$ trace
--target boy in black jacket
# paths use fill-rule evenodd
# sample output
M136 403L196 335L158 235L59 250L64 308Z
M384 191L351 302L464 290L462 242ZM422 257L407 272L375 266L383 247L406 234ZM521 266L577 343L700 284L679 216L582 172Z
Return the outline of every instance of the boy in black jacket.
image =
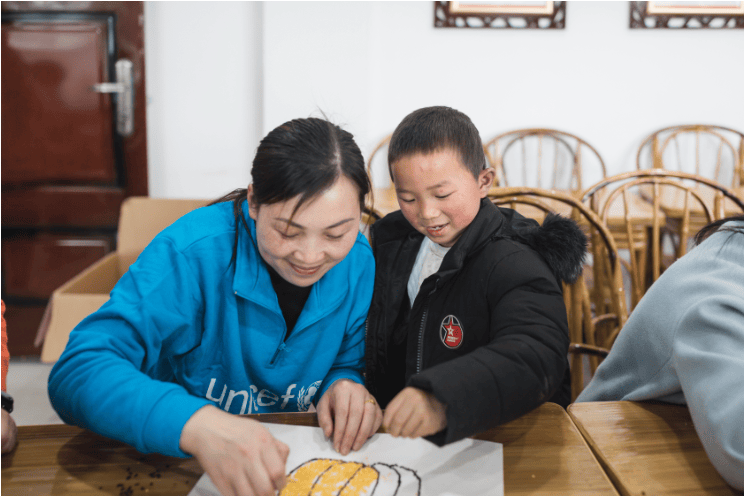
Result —
M569 341L561 281L573 282L580 275L587 240L574 221L550 215L541 226L511 210L494 206L487 197L495 172L487 167L479 133L468 117L448 107L429 107L412 112L398 125L389 143L388 161L400 208L371 226L371 241L377 264L374 294L368 318L366 386L385 410L383 424L393 436L425 437L442 446L519 417L549 400L566 406L571 398L567 354Z

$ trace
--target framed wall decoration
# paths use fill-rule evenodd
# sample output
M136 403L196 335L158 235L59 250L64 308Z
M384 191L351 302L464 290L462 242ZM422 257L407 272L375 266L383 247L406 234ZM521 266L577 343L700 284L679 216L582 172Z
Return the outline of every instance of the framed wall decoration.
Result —
M448 1L434 1L434 27L441 28L484 28L507 29L565 29L566 1L479 1L471 0L466 2Z
M630 29L744 29L744 1L630 1Z

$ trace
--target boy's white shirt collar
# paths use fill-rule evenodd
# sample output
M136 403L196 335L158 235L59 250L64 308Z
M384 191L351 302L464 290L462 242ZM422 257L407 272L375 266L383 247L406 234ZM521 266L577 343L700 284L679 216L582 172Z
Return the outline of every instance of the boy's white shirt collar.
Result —
M411 307L412 307L421 285L426 278L438 271L445 255L450 249L450 247L444 247L432 241L427 237L425 237L418 252L414 265L408 280L407 289Z

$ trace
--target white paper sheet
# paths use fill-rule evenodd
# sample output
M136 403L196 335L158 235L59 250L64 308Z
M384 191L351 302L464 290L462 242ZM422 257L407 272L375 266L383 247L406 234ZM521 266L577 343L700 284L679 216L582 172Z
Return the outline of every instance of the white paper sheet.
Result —
M291 448L287 463L288 485L280 496L323 496L327 495L358 496L471 496L478 495L503 496L503 448L499 443L466 439L440 448L425 440L395 438L387 434L375 434L359 451L343 456L333 450L331 442L326 440L320 428L274 424L264 424L276 438L287 444ZM188 496L219 496L219 492L205 473Z

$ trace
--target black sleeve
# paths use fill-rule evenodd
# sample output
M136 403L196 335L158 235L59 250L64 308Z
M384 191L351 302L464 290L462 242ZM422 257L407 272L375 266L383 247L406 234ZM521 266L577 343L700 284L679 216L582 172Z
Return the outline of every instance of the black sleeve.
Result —
M545 262L535 252L522 248L501 259L492 269L488 282L488 300L490 315L490 343L466 355L432 367L412 377L408 385L433 393L438 400L447 405L447 429L428 439L439 445L453 442L517 418L549 400L563 385L568 365L567 357L569 341L566 312L561 288Z

